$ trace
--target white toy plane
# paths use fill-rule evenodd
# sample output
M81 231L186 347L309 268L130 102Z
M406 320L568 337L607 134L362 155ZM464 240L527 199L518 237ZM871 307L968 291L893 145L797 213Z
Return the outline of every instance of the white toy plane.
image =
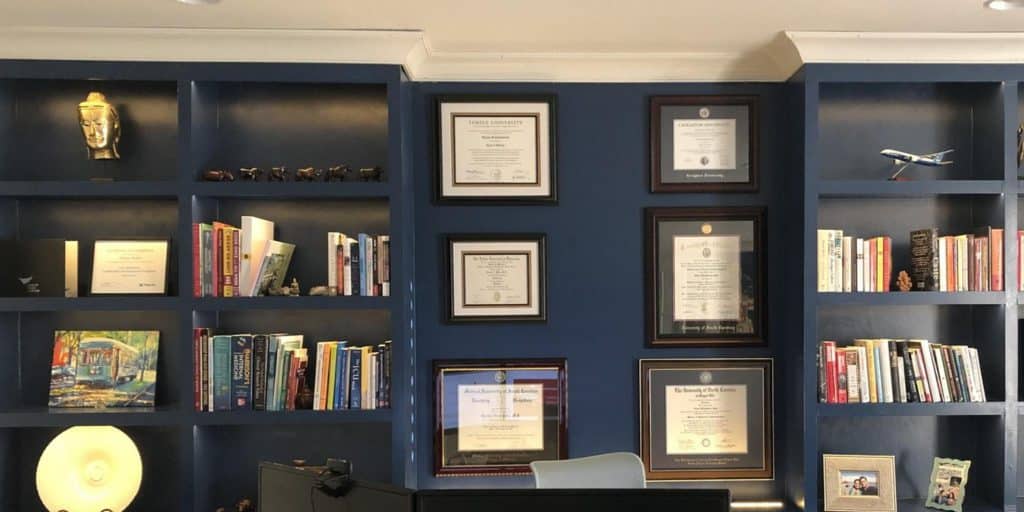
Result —
M894 165L900 167L888 180L895 181L903 170L912 164L932 167L945 166L953 164L953 160L944 160L944 156L954 151L953 149L949 149L939 152L923 155L918 155L897 150L891 149L884 149L879 153L883 156L893 159Z

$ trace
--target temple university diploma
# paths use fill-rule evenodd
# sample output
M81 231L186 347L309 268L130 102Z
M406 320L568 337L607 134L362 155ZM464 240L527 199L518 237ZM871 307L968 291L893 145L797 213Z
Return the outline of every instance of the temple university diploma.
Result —
M675 119L673 123L673 170L680 171L736 170L736 119Z
M463 306L530 306L530 277L531 273L530 256L529 252L476 252L466 251L462 253L463 293Z
M747 385L671 385L666 387L665 399L666 443L667 455L744 454L748 452Z
M539 182L539 147L538 114L453 114L453 127L454 185L502 185L535 184Z
M458 452L495 451L539 451L544 450L543 384L475 384L458 386Z
M675 236L673 240L673 285L674 321L718 321L739 320L741 316L741 249L739 236Z

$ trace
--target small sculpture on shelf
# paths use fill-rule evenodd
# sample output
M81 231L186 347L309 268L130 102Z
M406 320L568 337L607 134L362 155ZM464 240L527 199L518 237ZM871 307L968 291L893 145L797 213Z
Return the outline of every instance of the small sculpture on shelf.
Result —
M300 291L297 279L293 278L292 282L289 286L275 287L270 287L267 291L268 296L277 296L292 297L299 296Z
M336 181L340 182L345 180L352 170L346 165L341 165L329 167L325 179L326 182L332 182Z
M254 502L250 499L244 498L234 505L230 511L224 507L220 507L215 510L218 512L256 512L256 508Z
M293 278L289 287L290 289L290 296L300 296L300 286L297 278Z
M907 181L899 176L909 165L918 165L928 167L936 167L952 165L953 161L944 159L946 155L954 151L954 149L949 149L934 153L922 155L918 155L894 149L884 149L879 152L883 156L893 160L893 166L899 168L890 176L889 181Z
M85 100L78 105L79 124L86 142L88 159L93 160L116 160L120 158L118 146L121 135L121 129L118 111L114 106L107 101L104 94L97 92L90 92Z
M259 177L263 174L263 169L256 167L252 167L250 168L241 168L239 172L240 172L240 179L243 181L258 181Z
M902 292L909 292L912 287L912 281L910 276L905 270L901 270L898 275L896 282L897 289Z
M377 166L372 167L360 168L359 173L361 178L363 182L374 181L381 181L382 171L381 167Z
M311 182L316 181L322 174L324 170L312 167L307 167L305 168L301 168L296 171L295 181L300 182Z
M288 172L286 167L279 166L277 167L272 167L270 173L268 177L268 181L275 182L283 182L287 180L287 176Z
M231 182L235 181L235 176L230 171L217 169L205 170L203 176L203 181L218 182Z
M309 296L327 296L331 295L329 287L324 285L319 285L311 288L309 292Z

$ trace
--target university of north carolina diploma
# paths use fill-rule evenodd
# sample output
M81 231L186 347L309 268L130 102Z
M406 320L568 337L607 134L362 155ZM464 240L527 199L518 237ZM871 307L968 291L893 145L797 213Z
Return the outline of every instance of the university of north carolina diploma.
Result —
M458 385L458 452L502 451L541 451L544 446L543 384L480 384L480 385Z
M530 262L528 253L505 253L463 252L463 279L464 285L463 306L528 306L530 301Z
M744 454L748 451L747 385L669 385L665 391L666 450L669 455Z
M741 249L739 236L677 236L673 238L673 316L675 321L718 321L741 320L741 266L740 257Z
M736 119L675 119L673 123L673 170L681 171L736 170Z
M461 115L455 114L454 119L454 185L485 184L525 184L538 182L538 116L503 116Z

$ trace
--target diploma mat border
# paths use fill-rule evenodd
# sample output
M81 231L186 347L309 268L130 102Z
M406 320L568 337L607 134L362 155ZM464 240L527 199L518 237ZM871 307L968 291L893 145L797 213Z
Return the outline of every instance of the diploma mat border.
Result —
M568 363L566 358L528 358L526 359L436 359L432 361L434 430L433 461L433 473L435 477L510 476L519 476L533 474L528 464L469 465L461 466L446 466L442 464L444 451L443 396L443 372L451 371L525 370L536 369L554 370L558 372L559 400L557 447L558 460L568 459Z
M172 245L172 239L168 237L135 237L119 238L105 237L104 238L93 240L92 259L90 267L89 288L89 296L120 297L143 296L169 296L169 281L173 246ZM94 291L96 272L96 245L102 243L109 242L130 243L134 242L145 243L153 243L162 242L166 243L166 250L163 289L159 292L142 292L138 293L116 292L98 292Z
M775 429L774 420L774 358L712 358L708 359L686 358L640 358L638 362L638 393L640 452L645 472L645 478L649 481L674 482L697 481L770 481L775 479L774 436ZM762 369L764 373L764 399L763 408L766 417L762 419L764 442L763 465L760 469L698 470L653 470L650 455L652 434L651 415L651 389L646 383L646 371L656 369L697 371L695 370L713 370Z
M447 277L442 290L443 322L450 324L473 323L532 322L547 322L547 273L546 234L542 233L448 233L441 235L442 243L442 253L441 263L444 267L440 274ZM452 270L454 254L453 245L459 242L520 242L537 243L538 282L535 284L538 288L537 314L509 315L473 315L455 316L454 311L454 275ZM489 306L474 306L478 308L484 308Z
M715 347L763 346L767 344L766 333L767 304L765 300L764 243L766 236L765 208L761 206L738 207L649 207L644 209L645 344L649 348ZM754 294L756 317L753 332L748 334L692 335L659 333L659 316L662 304L658 296L658 225L664 221L682 221L687 222L748 221L753 223L754 267Z
M650 171L649 175L650 193L718 192L731 193L754 193L759 191L759 109L760 97L756 95L656 95L650 97L650 124L648 137L650 142ZM748 143L749 179L745 182L706 182L684 183L665 183L661 181L662 152L660 130L662 108L674 106L701 106L703 105L748 106Z
M558 201L557 144L557 111L558 103L556 94L540 93L536 94L434 94L433 119L431 125L434 133L433 158L435 169L433 173L434 202L438 204L463 205L556 205ZM444 178L442 136L441 130L442 105L452 103L472 103L476 104L499 103L548 103L548 195L504 195L500 196L486 195L445 196L443 192ZM524 183L522 187L539 186L539 184ZM480 184L481 187L491 187L495 185Z

